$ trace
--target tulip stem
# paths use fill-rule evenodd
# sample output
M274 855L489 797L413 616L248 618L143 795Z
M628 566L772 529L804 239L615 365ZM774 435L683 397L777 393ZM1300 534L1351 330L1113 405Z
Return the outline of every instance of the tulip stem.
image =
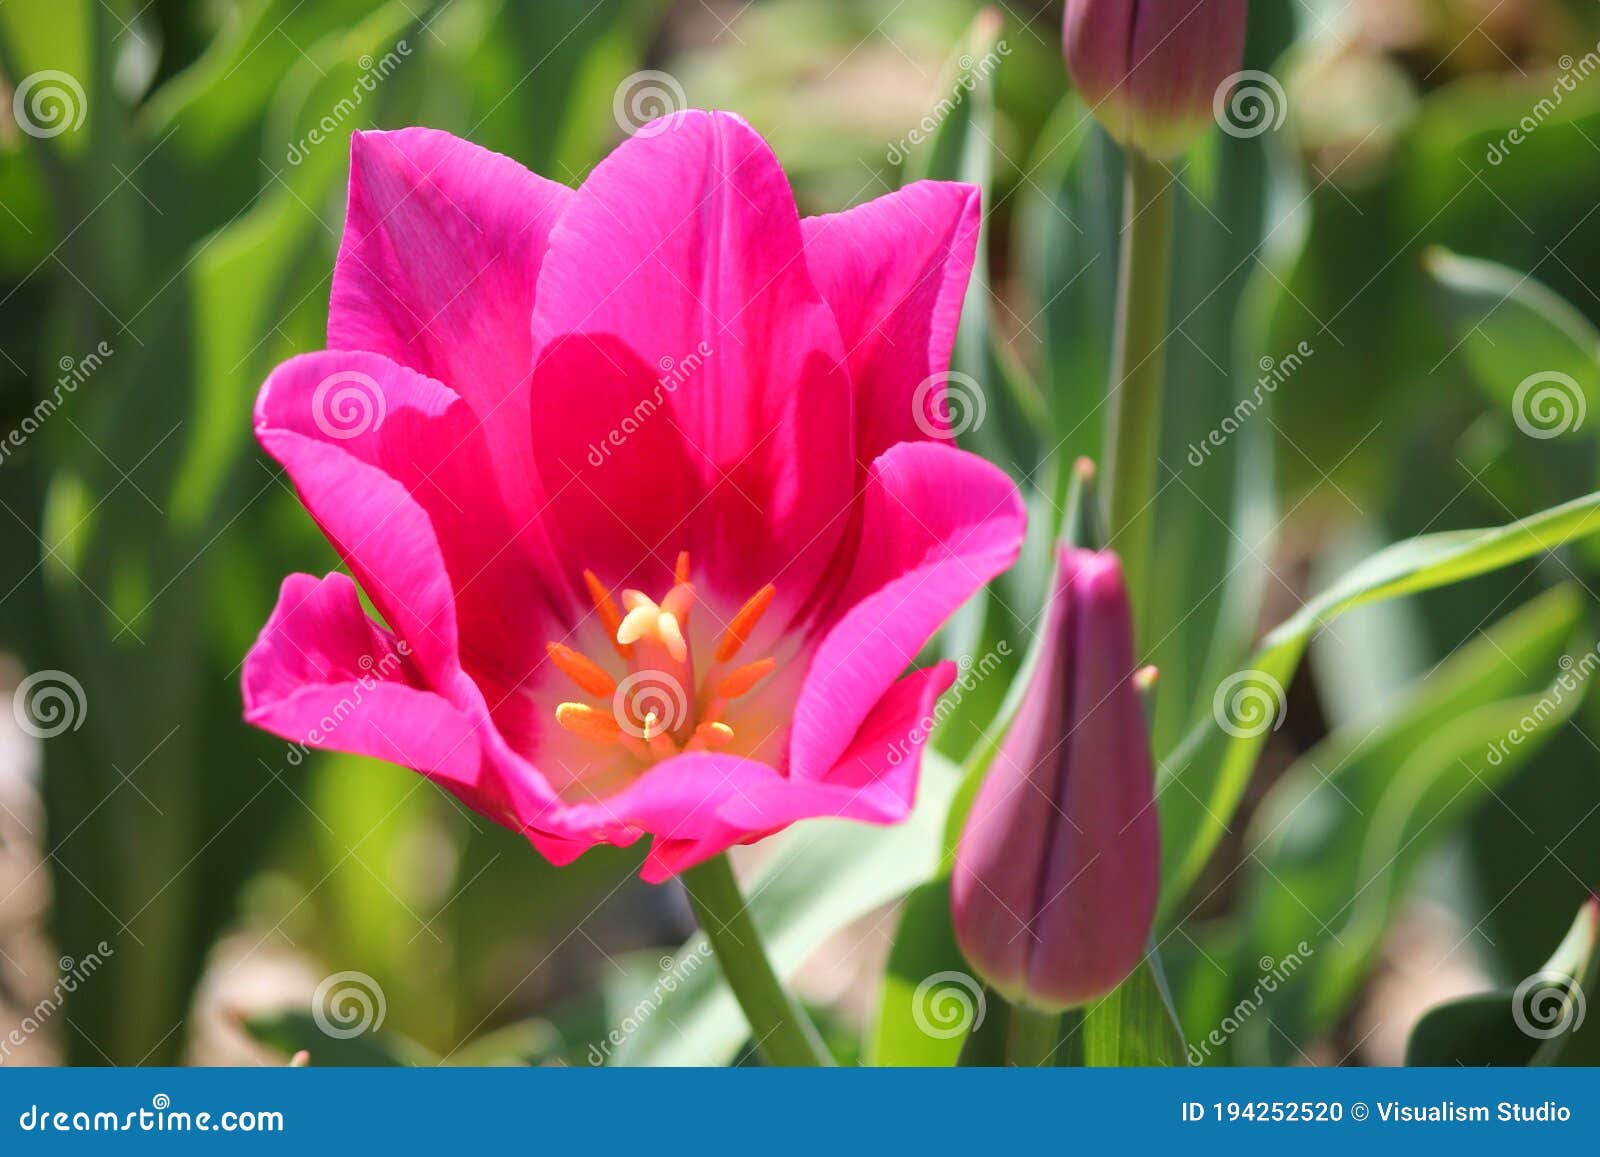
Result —
M1174 180L1163 164L1134 148L1126 152L1126 195L1106 450L1109 547L1119 552L1133 604L1142 616L1147 604L1148 558L1152 542L1159 452L1174 209Z
M749 1022L758 1051L767 1064L792 1067L827 1066L835 1063L805 1012L784 988L768 958L726 855L719 855L681 874L697 919L715 953L722 972Z
M1008 1065L1018 1067L1053 1067L1057 1062L1056 1054L1060 1041L1061 1017L1059 1013L1050 1013L1019 1004L1011 1008L1006 1048L1006 1061Z

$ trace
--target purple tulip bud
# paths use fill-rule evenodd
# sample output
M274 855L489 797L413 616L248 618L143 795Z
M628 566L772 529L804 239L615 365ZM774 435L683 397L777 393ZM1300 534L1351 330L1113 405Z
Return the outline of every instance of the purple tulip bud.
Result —
M1077 1007L1112 990L1141 962L1159 892L1159 835L1153 796L1153 762L1139 687L1128 596L1116 555L1063 546L1044 625L1043 650L1013 725L989 769L960 838L951 884L954 925L960 946L976 970L1008 1000L1049 1010Z
M1241 67L1247 20L1247 0L1067 0L1063 33L1065 59L1076 88L1117 141L1159 158L1174 157L1186 149L1212 122L1220 90Z

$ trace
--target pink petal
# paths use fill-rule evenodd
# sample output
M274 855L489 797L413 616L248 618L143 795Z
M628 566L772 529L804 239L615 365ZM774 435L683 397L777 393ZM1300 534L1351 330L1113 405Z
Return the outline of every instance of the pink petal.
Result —
M359 132L353 135L347 218L333 281L328 332L329 348L371 350L452 387L484 422L491 458L504 477L525 482L530 478L528 384L532 363L530 326L535 290L551 227L573 196L570 189L529 172L516 162L439 131L415 128L391 132Z
M245 720L295 744L364 755L414 769L451 791L467 806L529 836L539 850L557 862L568 862L592 842L559 837L529 825L548 816L551 799L539 791L540 779L507 750L479 705L459 705L426 687L411 662L406 644L374 624L361 607L355 584L346 575L333 573L320 580L301 574L285 579L276 608L244 662Z
M434 689L448 692L463 667L498 707L520 689L547 671L542 644L565 633L564 620L542 597L544 580L490 473L481 468L486 452L479 422L463 402L447 388L375 354L326 352L295 357L274 370L258 399L256 425L260 443L284 465L304 502L387 620L414 650ZM531 751L534 735L521 735L517 746Z
M974 261L979 226L980 190L967 184L922 181L842 213L806 219L803 223L807 266L839 324L856 390L857 457L864 465L897 442L948 436L941 398L961 309Z
M836 324L807 273L797 213L786 178L768 147L748 125L730 114L680 112L625 142L595 168L551 234L534 312L536 355L534 438L541 476L550 493L565 558L640 556L652 552L668 564L680 548L692 551L700 581L734 606L770 580L790 608L807 597L843 531L853 485L851 392ZM640 428L609 454L590 457L594 443L627 424Z
M873 462L864 493L861 544L830 627L813 658L796 708L790 751L790 775L800 778L820 779L841 757L868 713L939 626L963 602L1016 559L1025 529L1025 511L1014 486L1002 471L980 458L941 443L923 442L896 445Z

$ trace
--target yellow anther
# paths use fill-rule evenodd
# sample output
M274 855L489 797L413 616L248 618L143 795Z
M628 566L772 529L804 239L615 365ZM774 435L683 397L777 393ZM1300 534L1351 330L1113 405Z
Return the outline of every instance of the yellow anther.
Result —
M725 699L735 699L747 693L776 668L777 663L774 658L768 657L738 668L723 679L717 689L718 696Z
M722 722L708 722L699 724L685 748L686 751L717 750L727 745L734 737L734 730Z
M557 723L566 730L585 739L608 744L618 742L620 735L620 727L612 715L589 705L571 702L564 702L557 706L555 714Z
M770 606L775 595L775 585L767 584L750 597L733 618L718 645L716 656L717 662L726 662L734 657L744 644Z
M546 646L548 656L558 669L583 691L599 697L609 697L615 693L617 685L612 676L587 657L560 643L548 642Z

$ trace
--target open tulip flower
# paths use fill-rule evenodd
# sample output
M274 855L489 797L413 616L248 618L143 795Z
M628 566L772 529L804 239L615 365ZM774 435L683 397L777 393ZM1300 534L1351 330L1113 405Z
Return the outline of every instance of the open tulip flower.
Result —
M946 616L1016 558L1025 522L1020 500L1003 472L952 445L938 396L974 256L979 193L966 185L926 181L840 214L800 220L785 176L765 142L736 116L694 111L673 115L619 146L575 192L450 135L417 129L355 136L345 230L332 285L327 351L295 357L272 372L257 401L256 432L351 572L290 577L244 668L247 719L294 742L365 754L412 767L563 864L593 846L654 837L643 875L655 881L810 816L893 823L910 812L932 704L955 676L951 663L903 673Z

